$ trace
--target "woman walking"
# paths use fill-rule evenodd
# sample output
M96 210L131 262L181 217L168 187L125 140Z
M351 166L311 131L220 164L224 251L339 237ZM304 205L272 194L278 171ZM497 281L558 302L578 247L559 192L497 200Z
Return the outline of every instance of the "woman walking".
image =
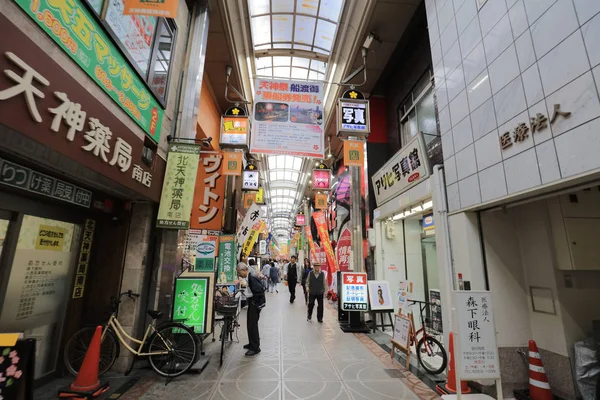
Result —
M278 292L278 284L280 281L280 273L279 269L276 265L274 261L273 263L272 261L269 273L270 283L271 283L270 288L272 294L274 289L277 294Z
M308 304L308 294L306 286L308 276L309 276L310 272L313 270L310 264L309 258L305 258L304 261L304 266L303 270L304 270L302 277L301 284L303 288L304 296L305 300L305 304Z

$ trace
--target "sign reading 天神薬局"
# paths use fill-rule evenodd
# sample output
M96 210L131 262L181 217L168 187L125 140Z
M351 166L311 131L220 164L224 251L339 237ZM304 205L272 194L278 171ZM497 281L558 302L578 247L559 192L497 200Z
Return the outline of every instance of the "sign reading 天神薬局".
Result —
M128 63L103 29L101 25L83 3L82 0L59 1L51 0L14 0L32 20L42 28L46 33L73 61L133 119L155 142L159 142L164 111L162 107L154 97L146 85ZM38 82L48 87L48 83L36 78ZM12 39L16 36L7 35ZM45 65L39 62L39 66Z
M199 161L200 146L193 144L188 144L172 143L169 147L168 158L163 187L157 220L157 227L161 228L178 229L188 229L190 224L190 216L194 195L195 186Z
M20 137L7 131L0 145L14 153L31 158L31 151L40 151L41 144L107 178L106 181L114 181L155 202L159 201L165 162L159 157L155 157L155 168L151 169L142 163L143 141L79 83L7 19L0 14L0 22L4 34L0 36L0 70L11 72L0 75L0 123L39 143L25 145ZM40 182L41 194L47 195L47 178ZM40 162L46 162L40 156ZM64 170L67 175L70 169Z
M222 162L223 158L221 152L201 152L196 181L190 224L191 228L212 231L220 231L222 227L222 221L224 200L225 184L225 178L222 174Z
M401 149L372 176L372 180L376 199L377 205L380 206L389 200L407 190L427 178L430 174L429 161L422 134L418 134L415 138Z
M276 154L285 154L308 157L324 158L324 142L323 83L319 82L293 81L281 81L262 79L257 79L255 86L255 104L252 123L251 148L251 153Z

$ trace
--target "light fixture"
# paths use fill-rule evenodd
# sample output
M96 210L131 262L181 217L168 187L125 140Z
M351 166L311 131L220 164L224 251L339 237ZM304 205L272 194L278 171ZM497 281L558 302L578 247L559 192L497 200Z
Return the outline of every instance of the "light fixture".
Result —
M415 207L410 210L410 212L411 214L416 213L422 211L423 211L423 207L420 205L419 205Z
M433 205L432 201L428 201L423 204L423 210L428 210L426 209L432 208Z
M317 161L315 162L315 166L319 166L320 163Z

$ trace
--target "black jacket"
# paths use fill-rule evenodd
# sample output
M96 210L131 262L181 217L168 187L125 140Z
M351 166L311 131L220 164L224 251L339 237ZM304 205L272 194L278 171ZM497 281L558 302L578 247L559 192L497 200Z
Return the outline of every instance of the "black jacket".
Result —
M258 307L259 309L265 306L266 302L264 286L259 278L249 273L248 278L248 284L250 289L252 293L252 297L249 300L250 303Z

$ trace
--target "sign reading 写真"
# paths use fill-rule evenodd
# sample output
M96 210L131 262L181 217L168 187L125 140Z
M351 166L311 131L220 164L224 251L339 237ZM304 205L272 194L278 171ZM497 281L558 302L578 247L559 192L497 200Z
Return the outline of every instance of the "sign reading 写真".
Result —
M369 100L339 99L338 102L338 136L367 136L370 131L369 108Z
M145 83L140 79L96 20L80 0L61 1L55 0L14 0L28 16L44 30L48 36L58 44L68 56L74 60L92 80L110 96L116 104L120 107L142 128L153 141L159 142L164 111L150 92ZM29 85L34 77L40 83L48 87L48 81L41 80L37 75L31 75Z
M342 304L342 310L347 311L368 311L368 304L367 273L342 272L342 296L341 300Z

